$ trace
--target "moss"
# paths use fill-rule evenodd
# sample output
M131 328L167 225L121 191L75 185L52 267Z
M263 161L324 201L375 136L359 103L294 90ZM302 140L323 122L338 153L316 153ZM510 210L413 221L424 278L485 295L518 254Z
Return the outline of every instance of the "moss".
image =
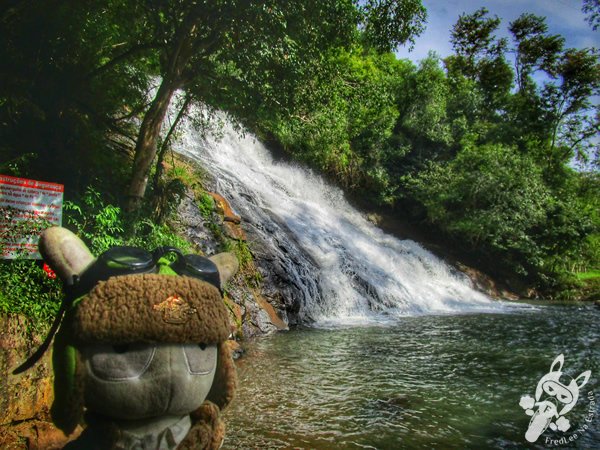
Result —
M196 206L197 205L203 218L209 220L212 214L215 209L215 203L213 198L209 194L204 191L197 196Z

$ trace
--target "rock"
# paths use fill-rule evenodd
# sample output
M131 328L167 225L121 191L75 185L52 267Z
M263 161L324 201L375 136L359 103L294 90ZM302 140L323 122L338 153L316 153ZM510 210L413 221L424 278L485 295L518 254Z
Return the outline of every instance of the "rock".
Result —
M224 222L231 222L235 224L241 224L241 218L239 215L235 214L228 201L224 197L219 194L212 192L207 193L214 199L216 208L218 212L224 216Z
M25 360L37 347L45 337L27 332L32 325L30 320L20 316L13 316L0 317L0 376L3 381L0 387L0 424L36 419L47 419L49 415L49 410L53 397L51 358L51 352L47 351L43 357L34 367L20 375L13 375L12 371Z
M248 241L254 260L254 265L260 276L259 282L254 279L247 281L248 274L235 276L227 287L227 296L225 300L231 313L231 324L237 337L245 339L278 331L288 329L289 315L296 313L304 291L293 283L293 274L285 267L289 263L290 255L286 254L286 246L274 247L259 237L264 234L256 231L267 231L268 236L276 234L279 227L269 222L254 223L244 220L244 229L240 226L242 219L224 196L216 192L219 184L215 178L207 174L207 179L202 182L215 203L215 210L209 220L202 216L198 207L195 203L193 191L188 192L178 209L180 225L184 235L196 245L199 250L208 255L213 255L222 250L222 240L226 238L238 241ZM240 193L247 199L256 205L256 201L250 193ZM222 235L212 233L216 226L220 228ZM182 158L192 165L197 163ZM250 218L255 217L251 214L245 214ZM248 286L258 286L253 289Z
M178 221L183 234L188 239L192 242L205 254L211 255L218 251L219 243L215 237L213 232L205 225L205 220L202 216L198 207L193 200L193 194L190 190L184 197L178 208Z
M243 321L244 311L246 310L239 305L230 299L226 296L224 299L225 304L230 312L230 322L233 334L238 337L243 337L240 335L241 331L241 325Z
M60 450L70 441L76 439L83 430L82 426L78 426L70 436L65 436L62 431L56 428L52 423L41 421L26 421L11 427L0 430L0 448L4 449L25 450Z
M370 222L376 226L378 226L382 222L383 218L380 214L373 212L371 212L366 214L366 219Z
M225 235L231 239L235 240L246 241L247 239L246 233L244 231L240 226L232 222L224 222L222 224Z
M236 360L240 358L245 352L243 348L240 343L234 340L229 340L228 339L227 344L234 360Z
M51 350L47 351L37 364L27 371L18 375L13 375L12 371L28 357L41 344L46 334L30 333L32 322L21 316L12 315L0 317L0 376L3 381L0 385L0 448L7 449L49 450L62 448L69 440L75 438L77 434L67 437L51 423L49 411L53 400L53 375L51 367Z
M211 256L210 258L218 267L220 278L221 287L223 288L226 283L239 269L239 263L236 256L229 252L224 252Z
M288 325L285 321L281 319L275 309L263 296L259 294L255 291L253 291L254 298L259 307L266 313L269 323L273 325L277 330L287 330L289 329ZM263 329L262 328L259 324L259 328Z
M478 270L460 263L456 263L456 267L472 281L474 288L494 298L509 300L518 300L519 296L509 291L498 286L496 282L490 277Z
M264 334L270 334L277 331L277 327L273 325L268 314L263 309L259 309L258 312L254 318L254 322L260 331Z
M263 335L269 333L268 327L263 324L263 328L258 327L260 322L261 324L261 320L258 316L261 310L256 303L249 299L247 303L245 303L245 313L243 317L242 328L242 332L244 339L248 339L257 336ZM274 328L270 331L274 331Z

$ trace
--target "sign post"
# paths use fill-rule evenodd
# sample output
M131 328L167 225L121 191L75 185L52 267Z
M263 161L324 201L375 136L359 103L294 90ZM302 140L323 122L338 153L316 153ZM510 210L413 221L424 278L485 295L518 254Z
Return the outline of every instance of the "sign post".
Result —
M0 258L7 259L21 258L34 259L41 259L37 248L39 233L46 225L62 225L62 210L64 186L59 184L9 176L0 175Z

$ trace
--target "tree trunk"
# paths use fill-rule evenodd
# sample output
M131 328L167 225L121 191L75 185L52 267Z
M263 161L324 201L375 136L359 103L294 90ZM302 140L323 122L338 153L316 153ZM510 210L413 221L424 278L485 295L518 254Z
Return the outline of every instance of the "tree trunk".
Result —
M128 191L128 197L127 211L133 211L139 209L146 190L150 170L157 151L157 143L162 125L172 97L178 86L174 80L164 78L152 103L142 122L136 144L133 168L132 177Z
M179 111L177 116L161 145L160 151L158 152L158 156L157 165L154 177L153 184L153 188L155 192L158 187L160 178L161 178L163 170L162 164L164 160L165 155L170 146L170 140L179 123L186 113L191 102L191 96L187 93L183 104Z
M193 10L188 15L182 26L177 32L174 42L173 50L169 56L161 84L155 98L152 103L142 122L136 144L132 177L129 188L127 210L131 212L138 210L142 202L148 182L148 177L152 164L157 152L157 143L163 122L173 95L176 90L184 84L182 74L193 52L196 27L195 22L201 17Z

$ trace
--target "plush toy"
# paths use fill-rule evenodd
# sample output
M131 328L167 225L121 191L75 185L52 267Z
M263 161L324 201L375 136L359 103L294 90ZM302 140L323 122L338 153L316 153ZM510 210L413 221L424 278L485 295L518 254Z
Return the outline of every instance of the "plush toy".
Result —
M222 300L221 287L238 269L236 256L226 253L207 258L196 255L182 255L178 249L161 247L152 253L133 247L115 247L95 259L80 239L64 228L54 227L45 231L40 240L40 251L47 263L65 283L66 300L63 320L54 341L53 362L55 377L55 398L51 411L55 424L68 435L85 418L87 426L77 440L67 444L66 449L211 449L220 447L224 437L224 424L218 415L232 398L236 383L235 369L226 341L230 333L228 313Z

